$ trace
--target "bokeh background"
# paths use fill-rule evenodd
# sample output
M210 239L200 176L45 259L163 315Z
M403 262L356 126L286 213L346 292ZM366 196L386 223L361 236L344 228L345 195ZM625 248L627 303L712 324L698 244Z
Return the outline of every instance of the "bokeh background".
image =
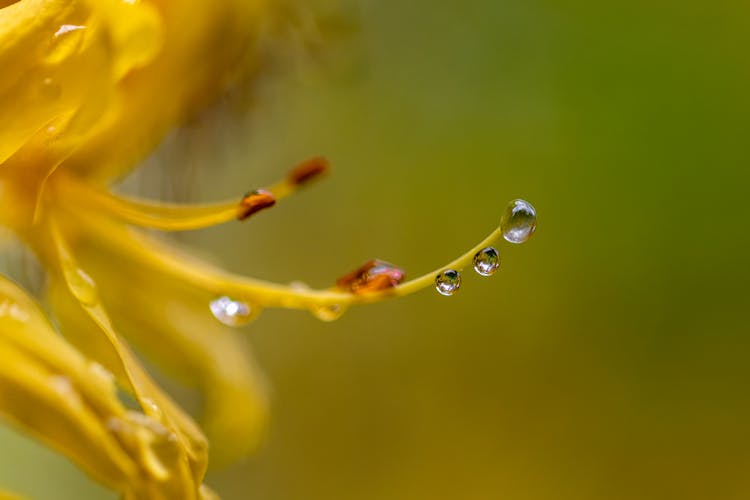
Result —
M398 263L414 277L462 254L495 226L507 201L520 196L532 202L540 213L537 235L524 246L502 245L503 269L491 280L467 274L461 293L449 299L429 290L405 299L351 310L336 323L324 324L304 312L268 311L245 331L271 386L273 406L268 435L259 451L243 463L211 473L207 481L227 499L282 500L376 500L741 499L750 498L750 364L748 218L750 139L750 6L737 0L696 1L480 0L455 2L349 1L343 14L345 35L328 50L281 68L255 89L253 113L209 112L201 121L176 133L126 188L167 199L206 200L236 195L237 187L269 183L301 159L323 153L336 165L334 175L241 227L230 225L180 237L233 270L281 282L301 280L320 287L374 256ZM42 499L113 499L64 460L1 426L0 483Z

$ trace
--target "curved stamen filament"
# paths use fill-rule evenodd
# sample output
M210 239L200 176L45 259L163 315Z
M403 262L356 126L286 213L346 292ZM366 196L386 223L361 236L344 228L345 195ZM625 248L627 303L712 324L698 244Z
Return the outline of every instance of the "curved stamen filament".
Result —
M329 170L328 163L324 158L312 158L300 164L284 178L265 190L258 190L249 193L239 200L235 199L216 203L188 205L147 201L113 194L106 191L93 189L82 183L67 177L59 184L73 196L95 209L100 210L133 225L165 231L182 231L200 229L236 220L242 220L263 209L273 206L275 202L292 194L305 184Z
M477 252L492 244L502 236L502 229L498 226L488 236L467 252L447 264L413 279L390 288L366 293L353 293L335 288L315 290L277 284L229 274L213 272L209 274L196 269L191 273L201 285L217 294L227 294L236 296L267 307L278 307L308 309L329 305L343 306L376 302L391 298L409 295L434 285L435 277L445 269L460 269L472 265L472 261Z
M469 251L445 265L411 280L392 287L365 293L353 293L336 287L315 290L297 286L284 285L230 273L178 252L171 246L113 223L106 231L109 237L104 241L130 256L140 259L144 264L184 280L216 296L230 296L263 308L273 307L314 310L321 307L332 306L344 307L349 305L371 303L411 294L432 286L437 275L447 268L461 269L470 265L475 254L500 238L502 233L501 228L496 228L485 238ZM95 225L101 225L103 220L84 217L82 221Z

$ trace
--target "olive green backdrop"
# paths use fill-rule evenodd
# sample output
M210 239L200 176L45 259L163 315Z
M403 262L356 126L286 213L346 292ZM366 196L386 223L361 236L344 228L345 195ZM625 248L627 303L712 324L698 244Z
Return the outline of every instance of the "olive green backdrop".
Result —
M346 11L344 21L358 23L333 50L297 66L290 78L270 78L259 87L255 112L247 118L218 112L182 134L203 139L169 149L166 171L154 160L129 187L171 199L205 200L237 195L237 187L268 184L301 158L325 153L335 165L334 175L242 226L231 225L182 237L233 270L281 282L299 280L321 287L373 256L396 262L414 277L454 258L494 228L507 201L520 196L534 203L540 215L537 235L524 246L501 245L503 268L493 279L467 275L461 294L447 299L431 290L397 301L353 309L336 323L324 324L303 312L269 311L245 330L272 387L273 408L268 437L259 452L244 463L210 474L208 481L227 499L280 500L455 500L742 499L750 497L750 365L748 215L750 140L750 7L744 2L477 0L450 2L363 0ZM3 429L0 482L48 499L111 498L62 460Z

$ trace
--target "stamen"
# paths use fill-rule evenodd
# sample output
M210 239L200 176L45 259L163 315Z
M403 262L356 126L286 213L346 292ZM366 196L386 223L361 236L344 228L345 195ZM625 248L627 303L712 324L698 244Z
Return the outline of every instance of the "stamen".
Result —
M243 221L252 215L260 211L273 206L276 204L276 199L270 191L262 190L256 190L246 194L240 202L237 214L237 219Z
M288 180L292 185L299 186L305 184L329 171L330 167L329 162L324 158L320 157L316 157L307 160L296 167L288 176Z
M297 286L283 285L232 274L180 253L167 244L132 231L95 212L80 213L80 222L90 224L92 233L107 225L105 242L115 247L116 252L140 259L144 264L174 276L208 292L211 302L227 297L238 304L246 304L255 312L250 316L253 320L261 310L271 307L281 308L304 309L323 319L329 320L338 318L351 305L377 302L390 298L405 296L442 283L448 270L459 275L464 268L477 266L476 271L482 275L491 275L500 266L495 261L493 244L503 238L513 243L525 241L532 235L536 227L536 213L532 206L523 200L514 200L503 215L501 225L469 251L445 265L404 283L404 270L382 261L371 261L336 281L336 285L328 289L316 290ZM299 179L312 178L298 173L294 173L268 191L278 199L289 194L299 185ZM270 202L271 198L261 192L255 194L261 202L252 202L252 194L244 199L249 211ZM318 176L324 170L312 161L299 168L302 172L316 171ZM238 216L234 205L234 217ZM519 232L523 233L521 237L516 237Z
M369 293L384 290L395 287L403 281L406 275L403 270L387 262L375 259L369 261L352 272L338 279L336 282L338 288L357 294Z
M245 195L238 203L236 199L216 203L187 205L148 201L114 194L106 191L96 190L70 177L63 177L58 184L60 188L69 191L68 195L79 199L90 208L104 212L136 226L166 231L183 231L200 229L236 220L244 221L252 215L273 205L278 201L292 194L301 186L308 183L328 170L328 161L322 158L314 158L305 161L291 171L285 178L266 189L257 189Z

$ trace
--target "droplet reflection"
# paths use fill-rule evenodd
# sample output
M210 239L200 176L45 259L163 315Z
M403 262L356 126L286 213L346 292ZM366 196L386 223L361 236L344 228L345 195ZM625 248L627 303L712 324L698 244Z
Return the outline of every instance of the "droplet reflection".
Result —
M517 244L524 243L532 236L535 231L537 222L536 211L532 205L524 200L519 199L511 202L502 216L501 225L503 236L506 241Z
M338 319L343 315L346 310L344 306L337 304L328 304L319 306L311 310L312 314L317 318L322 321L329 322L334 321Z
M493 275L500 267L500 256L497 250L492 247L487 247L480 251L474 256L473 263L473 267L478 274L485 277Z
M251 306L244 302L232 299L226 296L221 296L210 303L210 309L215 318L222 323L231 327L237 327L247 324L253 317L253 312Z
M455 270L450 269L444 271L435 278L435 285L436 289L441 295L448 296L454 295L459 289L461 285L461 273Z

